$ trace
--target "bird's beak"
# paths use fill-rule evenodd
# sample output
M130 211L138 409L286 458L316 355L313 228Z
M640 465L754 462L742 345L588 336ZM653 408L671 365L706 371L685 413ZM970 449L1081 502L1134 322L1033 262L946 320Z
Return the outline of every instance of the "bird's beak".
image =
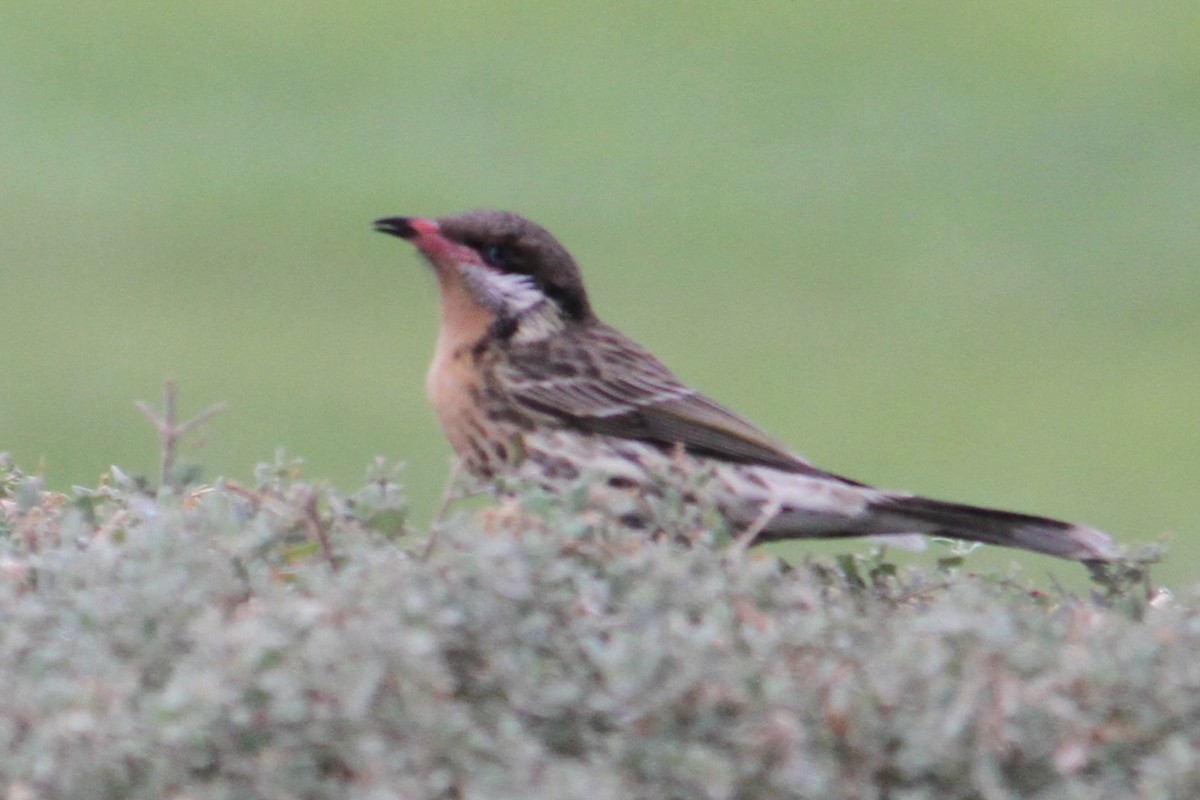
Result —
M415 238L419 233L413 224L413 218L405 217L391 217L375 220L373 224L375 230L407 240Z

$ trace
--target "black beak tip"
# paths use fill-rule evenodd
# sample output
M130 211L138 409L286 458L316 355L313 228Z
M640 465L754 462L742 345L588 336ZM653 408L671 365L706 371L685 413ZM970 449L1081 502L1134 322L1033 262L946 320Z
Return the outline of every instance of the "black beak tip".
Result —
M417 232L413 227L411 223L411 218L405 217L390 217L378 219L373 222L374 229L379 232L384 233L404 239L410 239L416 236Z

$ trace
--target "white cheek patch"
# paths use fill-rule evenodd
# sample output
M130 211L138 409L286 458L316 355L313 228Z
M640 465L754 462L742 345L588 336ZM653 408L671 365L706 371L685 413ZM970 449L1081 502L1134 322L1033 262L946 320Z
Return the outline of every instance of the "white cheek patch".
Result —
M474 264L459 264L458 267L464 279L484 304L496 312L515 319L520 317L548 299L529 276L513 273L502 273Z

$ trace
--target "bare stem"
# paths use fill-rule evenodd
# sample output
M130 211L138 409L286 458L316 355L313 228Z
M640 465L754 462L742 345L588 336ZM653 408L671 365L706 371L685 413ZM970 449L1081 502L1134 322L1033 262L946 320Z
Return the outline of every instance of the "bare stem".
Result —
M436 546L443 519L451 504L462 497L462 493L459 483L463 475L464 469L463 461L456 457L451 459L451 465L438 508L430 525L430 533L421 556L421 561L428 561Z
M317 540L324 556L334 572L338 571L339 565L334 554L327 525L319 513L317 497L316 493L310 491L306 500L305 509L307 523Z
M742 554L752 546L757 538L765 528L779 513L781 506L780 498L772 496L764 505L757 517L742 531L736 535L730 546L730 550Z
M177 413L177 391L174 379L168 378L164 381L163 410L161 414L145 401L137 401L134 406L151 422L158 434L160 445L160 459L159 486L169 485L174 468L178 443L186 435L226 409L227 404L223 402L210 406L186 421L178 422Z

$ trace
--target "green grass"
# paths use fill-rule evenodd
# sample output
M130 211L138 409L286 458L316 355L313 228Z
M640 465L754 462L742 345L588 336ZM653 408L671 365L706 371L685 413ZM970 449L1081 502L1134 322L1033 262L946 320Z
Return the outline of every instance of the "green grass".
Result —
M113 461L134 472L153 469L154 446L131 402L156 395L164 375L175 375L191 408L226 399L231 409L212 424L203 459L215 473L245 477L254 461L280 445L309 457L311 472L353 486L371 455L407 459L417 518L431 514L448 455L420 390L435 323L433 284L412 254L368 229L381 214L441 214L483 205L518 209L556 231L581 260L601 314L655 350L684 377L762 424L824 467L892 487L1086 520L1131 543L1176 534L1162 579L1190 580L1197 556L1200 364L1200 167L1200 14L1192 3L970 6L921 2L869 9L789 2L706 8L684 3L567 5L529 3L320 5L110 4L93 13L65 3L16 0L0 14L0 312L4 341L0 405L0 448L43 470L49 485L90 484Z

